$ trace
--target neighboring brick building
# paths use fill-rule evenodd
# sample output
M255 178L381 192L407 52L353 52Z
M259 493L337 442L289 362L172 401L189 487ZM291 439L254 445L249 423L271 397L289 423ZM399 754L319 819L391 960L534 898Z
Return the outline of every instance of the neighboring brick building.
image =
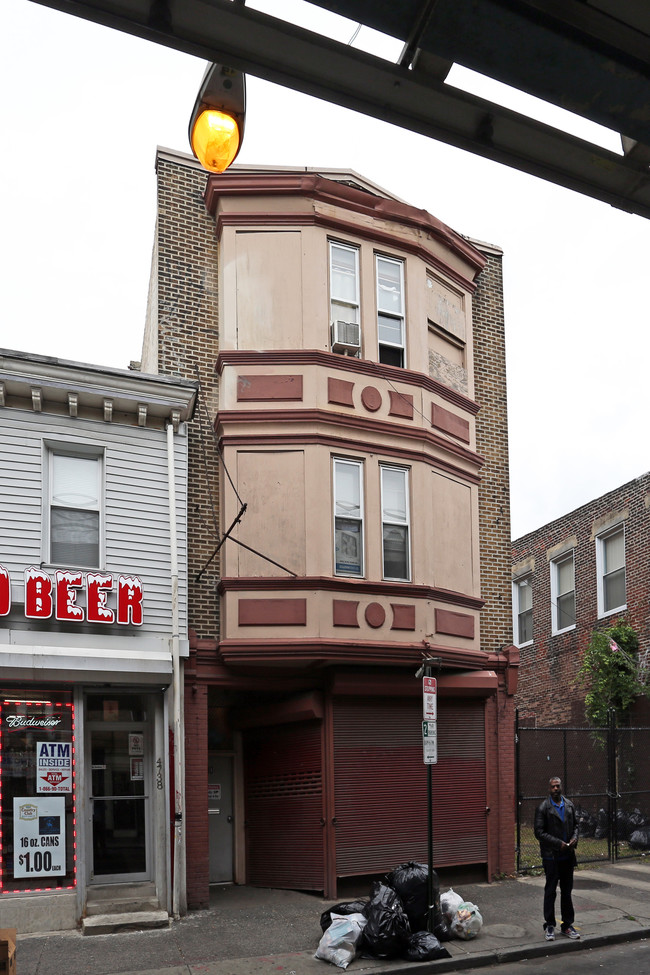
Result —
M512 542L513 604L514 637L522 655L516 701L523 724L585 726L584 700L586 688L576 680L583 653L593 630L610 626L621 616L639 633L641 654L650 648L650 618L647 607L650 590L650 473L635 479ZM647 723L647 701L640 699L635 705L636 715Z
M434 769L436 866L489 877L514 865L513 701L519 652L511 645L507 431L501 251L465 239L422 210L406 205L354 173L235 167L226 175L208 177L188 156L161 150L158 154L158 219L142 367L201 380L201 403L190 431L189 551L190 657L185 670L185 696L188 895L191 908L207 904L209 882L230 881L336 892L337 878L381 873L405 859L426 859L421 683L413 676L426 650L439 659L439 760Z

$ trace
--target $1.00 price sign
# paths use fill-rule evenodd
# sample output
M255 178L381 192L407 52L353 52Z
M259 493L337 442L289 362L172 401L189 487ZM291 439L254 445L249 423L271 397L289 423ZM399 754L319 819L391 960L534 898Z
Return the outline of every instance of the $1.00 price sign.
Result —
M14 797L14 878L41 877L65 874L65 797L49 796L37 796L35 797Z

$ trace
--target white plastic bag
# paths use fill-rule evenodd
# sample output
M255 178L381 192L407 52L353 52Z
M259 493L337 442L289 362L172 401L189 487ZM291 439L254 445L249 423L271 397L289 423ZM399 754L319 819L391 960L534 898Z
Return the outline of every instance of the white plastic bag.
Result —
M483 923L481 915L477 906L470 902L462 902L459 906L452 921L451 928L452 935L463 940L470 940L476 937L481 929Z
M447 892L440 895L440 904L442 913L447 916L450 922L453 918L464 899L452 889L450 888Z
M314 957L328 961L345 970L356 956L356 947L367 919L362 913L343 915L332 913L332 923L323 934Z

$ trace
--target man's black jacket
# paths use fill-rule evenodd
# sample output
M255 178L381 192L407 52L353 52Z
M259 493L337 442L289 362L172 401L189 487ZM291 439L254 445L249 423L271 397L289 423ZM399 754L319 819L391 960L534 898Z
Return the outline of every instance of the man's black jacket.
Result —
M534 835L539 842L542 859L552 859L564 854L569 855L570 851L562 851L562 843L575 838L577 847L578 831L577 819L574 804L564 796L564 824L549 796L536 808L534 823ZM575 851L575 846L571 849Z

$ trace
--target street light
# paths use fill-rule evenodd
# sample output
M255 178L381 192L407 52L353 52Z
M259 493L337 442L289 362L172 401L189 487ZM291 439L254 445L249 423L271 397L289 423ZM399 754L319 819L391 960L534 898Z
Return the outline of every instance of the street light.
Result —
M193 153L204 168L212 172L222 173L229 167L236 157L242 144L245 118L245 75L238 70L217 64L211 64L206 71L192 113L189 126L189 140Z

